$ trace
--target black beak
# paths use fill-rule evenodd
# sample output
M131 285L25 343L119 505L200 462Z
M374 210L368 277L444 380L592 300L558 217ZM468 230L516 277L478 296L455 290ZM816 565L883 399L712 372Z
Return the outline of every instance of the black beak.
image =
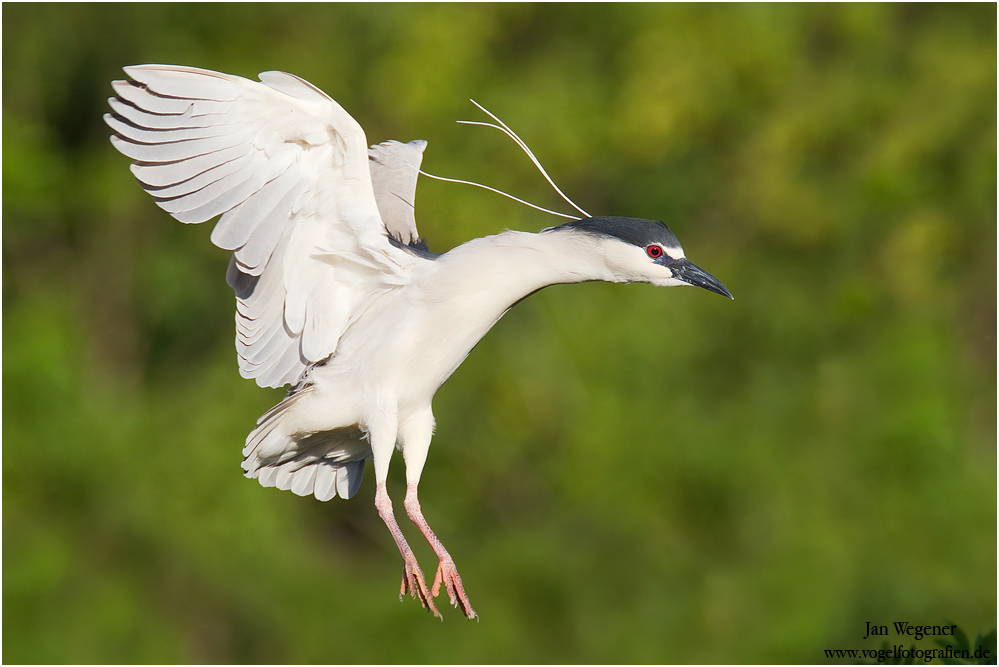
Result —
M710 291L732 299L735 299L725 286L715 278L697 266L685 259L680 259L670 264L670 269L673 271L674 277L691 285L701 287Z

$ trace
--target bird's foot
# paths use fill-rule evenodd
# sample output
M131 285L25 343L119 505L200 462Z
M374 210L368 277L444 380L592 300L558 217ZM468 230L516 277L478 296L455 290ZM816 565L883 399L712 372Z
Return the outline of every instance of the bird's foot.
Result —
M400 602L407 592L414 598L418 599L423 607L430 610L435 617L442 618L436 606L428 588L423 574L414 556L404 557L404 569L400 591Z
M439 594L442 583L445 585L450 602L454 606L459 608L469 620L477 617L463 588L461 580L453 561L449 559L442 559L439 564L432 589L432 593L435 598Z

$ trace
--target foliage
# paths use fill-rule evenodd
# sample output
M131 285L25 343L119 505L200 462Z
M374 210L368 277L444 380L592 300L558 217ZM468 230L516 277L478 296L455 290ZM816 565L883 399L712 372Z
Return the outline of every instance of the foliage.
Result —
M996 626L996 14L991 5L578 5L4 4L3 9L3 418L4 656L7 662L197 662L348 663L817 662L824 647L856 645L866 621L957 622L969 628ZM209 244L210 225L186 228L152 205L109 144L101 116L121 66L145 62L183 63L248 76L271 68L297 73L331 94L363 124L370 140L425 138L427 171L484 182L550 206L558 204L520 153L500 134L452 122L476 116L471 96L523 135L565 190L590 212L664 219L693 259L732 289L734 303L702 291L599 284L551 287L518 305L481 343L435 399L438 429L421 489L422 507L454 556L481 623L466 624L455 611L438 624L411 600L395 601L399 556L373 509L370 478L354 501L320 504L241 479L240 448L255 419L282 395L238 378L232 346L232 296L223 279L227 255ZM436 251L506 228L539 230L553 220L482 191L423 180L416 203L421 230ZM389 487L399 496L402 466L396 461ZM414 544L426 569L434 565L429 547Z

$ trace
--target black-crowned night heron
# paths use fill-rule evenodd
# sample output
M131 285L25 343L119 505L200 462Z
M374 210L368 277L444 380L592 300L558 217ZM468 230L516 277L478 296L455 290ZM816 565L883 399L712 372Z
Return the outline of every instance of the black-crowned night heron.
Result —
M281 72L260 73L261 82L185 66L143 65L124 69L132 81L116 81L106 121L115 132L112 145L133 161L132 172L161 208L183 223L201 223L221 214L211 236L214 245L233 252L226 279L237 295L236 344L241 374L267 388L293 384L287 397L258 420L243 449L245 476L303 496L351 498L360 487L365 460L373 459L376 486L375 505L405 560L401 593L408 592L439 617L434 601L443 583L450 599L469 618L475 617L452 558L424 519L416 492L434 429L431 398L489 329L519 300L548 285L588 281L645 282L660 286L694 285L731 297L723 284L688 261L675 236L661 222L619 217L587 217L534 233L510 231L468 242L441 255L429 253L419 240L412 205L425 142L388 142L369 148L362 128L339 104L303 79ZM395 448L402 450L408 483L403 507L440 558L436 576L430 589L395 518L385 482Z

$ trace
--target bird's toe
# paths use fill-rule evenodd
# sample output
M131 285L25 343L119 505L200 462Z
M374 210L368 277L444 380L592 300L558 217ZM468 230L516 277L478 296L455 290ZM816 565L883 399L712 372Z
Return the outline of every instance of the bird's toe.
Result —
M410 560L406 559L404 563L404 569L400 591L400 602L408 591L410 596L419 600L422 606L432 612L435 617L442 618L442 617L436 606L428 588L423 574L415 559Z
M442 583L447 591L450 603L461 610L468 619L477 618L477 615L471 605L453 561L446 561L442 560L439 564L432 589L432 593L434 597L438 596Z

